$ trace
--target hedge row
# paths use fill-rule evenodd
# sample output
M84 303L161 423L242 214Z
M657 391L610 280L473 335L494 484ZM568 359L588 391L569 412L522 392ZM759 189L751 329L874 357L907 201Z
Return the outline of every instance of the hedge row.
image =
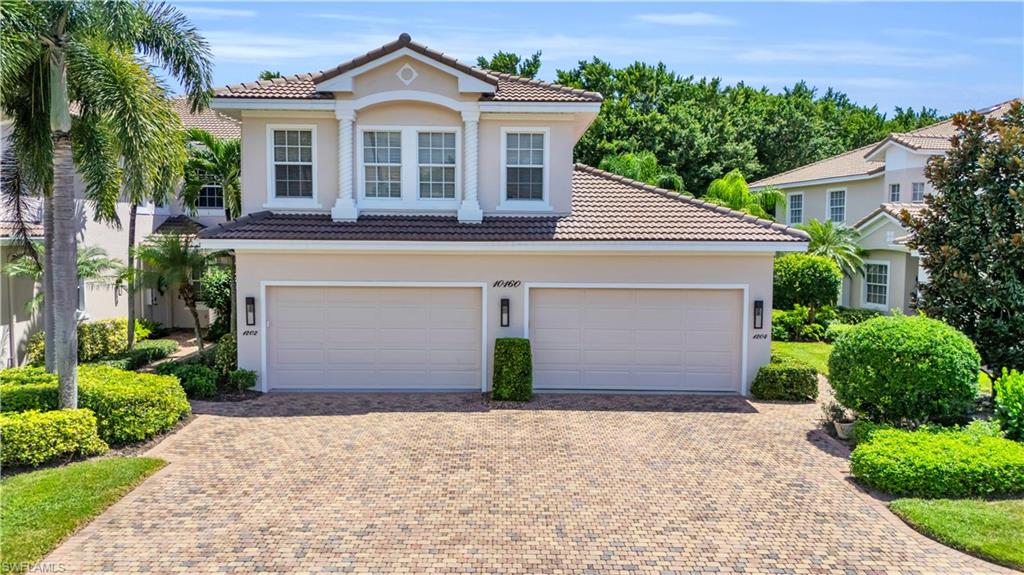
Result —
M179 346L176 341L167 339L158 339L156 340L146 340L136 343L132 349L112 358L100 360L95 363L130 371L135 370L166 357L178 350Z
M0 435L3 439L3 448L0 452L0 464L7 466L37 466L50 461L95 455L105 452L109 446L97 435L97 420L92 411L85 409L46 411L33 411L0 414Z
M814 401L818 395L818 388L817 371L813 366L797 360L773 355L770 363L765 365L760 368L752 384L751 393L754 398L764 400L805 401Z
M126 352L128 348L127 333L128 322L126 318L111 319L83 322L79 324L77 329L78 341L78 359L82 364L100 359L113 357ZM26 362L32 366L42 366L45 361L45 334L37 331L30 339L26 349ZM151 331L149 322L136 321L135 334L136 342L149 338Z

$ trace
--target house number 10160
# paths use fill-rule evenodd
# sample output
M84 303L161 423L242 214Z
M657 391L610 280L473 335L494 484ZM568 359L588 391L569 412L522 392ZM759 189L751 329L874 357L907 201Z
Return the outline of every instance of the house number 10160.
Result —
M492 287L497 288L515 288L521 285L521 280L496 280L492 285Z

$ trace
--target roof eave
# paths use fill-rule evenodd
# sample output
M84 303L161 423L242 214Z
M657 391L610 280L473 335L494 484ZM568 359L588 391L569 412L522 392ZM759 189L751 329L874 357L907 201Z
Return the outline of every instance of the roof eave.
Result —
M755 191L768 187L773 187L781 189L838 183L850 181L858 181L872 179L881 175L884 171L884 165L865 173L813 179L779 183L765 183L762 181L755 182L749 185L750 190Z

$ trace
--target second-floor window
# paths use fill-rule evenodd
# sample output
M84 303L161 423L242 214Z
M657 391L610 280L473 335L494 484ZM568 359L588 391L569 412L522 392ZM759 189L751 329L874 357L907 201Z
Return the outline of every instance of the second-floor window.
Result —
M505 132L505 200L530 200L541 201L545 199L545 134L541 132L510 132Z
M274 129L273 134L273 169L275 198L313 198L313 130L299 129Z
M368 131L363 133L364 195L368 198L402 198L401 176L402 166L401 131Z
M923 201L925 190L925 182L913 182L912 185L912 202L918 203Z
M418 146L419 197L425 199L454 199L456 195L456 134L452 132L418 132Z
M835 223L842 224L845 222L845 208L846 190L830 190L828 193L828 211L830 220Z
M197 200L197 207L200 209L224 209L223 187L214 183L208 183L200 188ZM209 182L210 178L208 174L202 172L198 176Z
M889 185L889 202L900 202L900 183L895 183Z
M789 199L788 212L790 224L798 224L802 223L803 207L803 193L799 194L790 194Z

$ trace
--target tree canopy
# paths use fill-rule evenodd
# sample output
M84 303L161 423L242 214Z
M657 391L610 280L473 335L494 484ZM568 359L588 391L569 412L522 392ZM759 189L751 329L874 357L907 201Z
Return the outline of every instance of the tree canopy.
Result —
M541 66L541 51L537 51L528 58L519 55L514 53L499 51L493 55L490 59L482 56L477 58L477 65L482 68L494 71L530 78L534 78L539 71Z

